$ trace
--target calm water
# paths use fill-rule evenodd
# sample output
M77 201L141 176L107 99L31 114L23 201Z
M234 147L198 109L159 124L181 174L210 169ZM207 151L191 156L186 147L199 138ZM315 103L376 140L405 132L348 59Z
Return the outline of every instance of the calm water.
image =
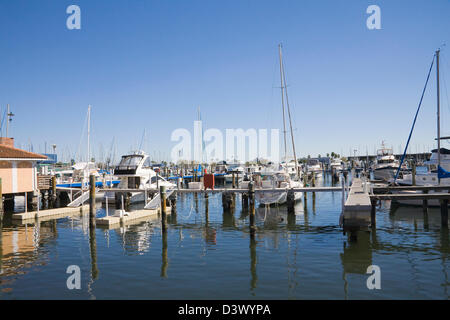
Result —
M249 237L248 214L242 211L239 196L234 213L223 214L220 195L212 195L207 202L202 196L183 195L178 198L176 215L169 216L169 229L163 235L157 218L114 230L97 229L90 235L87 215L77 216L22 226L12 225L8 218L4 220L1 233L0 299L254 299L449 299L449 264L450 255L448 230L441 230L439 209L431 209L426 218L420 208L406 207L390 208L390 203L384 203L377 211L377 232L360 232L356 243L349 241L338 225L341 208L341 192L309 194L307 200L297 203L295 217L288 217L285 207L258 208L256 216L257 230L255 238ZM69 265L78 265L81 270L81 290L68 290L66 286L67 275L66 270ZM381 290L369 290L366 285L367 277L366 270L369 265L378 265L381 269ZM324 179L321 184L329 185L329 178ZM97 215L105 215L104 210L100 209Z

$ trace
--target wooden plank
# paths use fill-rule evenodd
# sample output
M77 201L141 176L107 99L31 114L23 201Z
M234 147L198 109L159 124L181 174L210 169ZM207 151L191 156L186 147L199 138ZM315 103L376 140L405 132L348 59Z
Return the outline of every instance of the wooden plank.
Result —
M21 221L30 220L34 220L37 213L37 218L50 218L55 219L69 215L79 213L87 210L89 206L85 205L80 207L74 208L69 208L67 207L35 211L31 211L23 213L17 213L12 215L12 219Z
M397 186L393 187L389 186L383 187L373 187L373 191L374 193L379 192L402 191L412 190L421 191L427 191L436 190L434 191L450 190L450 186L444 186L440 185L442 186Z
M429 194L384 194L370 195L370 198L382 200L420 200L441 199L450 199L450 194L448 193L433 193Z

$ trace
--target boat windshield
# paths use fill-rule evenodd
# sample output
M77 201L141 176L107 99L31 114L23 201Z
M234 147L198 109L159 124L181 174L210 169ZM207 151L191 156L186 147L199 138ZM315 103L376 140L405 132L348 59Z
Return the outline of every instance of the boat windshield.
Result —
M381 149L377 150L377 155L380 156L392 155L393 153L392 149L383 148L385 149Z
M119 168L126 167L137 167L141 161L143 157L144 156L137 155L134 155L130 156L123 156L119 164Z
M395 160L387 159L382 159L378 160L379 165L380 164L384 164L393 163L394 161Z

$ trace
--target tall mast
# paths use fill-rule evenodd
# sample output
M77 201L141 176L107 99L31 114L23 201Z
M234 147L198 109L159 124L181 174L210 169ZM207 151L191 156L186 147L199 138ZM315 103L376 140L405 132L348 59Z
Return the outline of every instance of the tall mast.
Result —
M296 155L294 138L292 124L290 109L288 97L288 95L286 83L286 78L284 68L284 64L282 67L283 80L284 84L286 87L285 94L286 98L286 102L288 113L289 122L290 128L290 132L292 144L293 152L294 157L296 174L299 175L298 166Z
M438 172L439 170L441 157L440 148L440 97L439 68L439 56L440 50L439 48L436 52L436 59L437 65L436 63L437 70L436 68L437 86L437 139L438 159ZM438 183L440 184L439 172L438 175Z
M88 115L87 122L88 120L87 129L87 165L89 165L90 159L90 119L91 105L89 105L88 108Z
M286 127L285 114L284 95L284 79L283 75L282 58L282 44L279 44L279 53L280 71L281 91L282 105L283 125L284 145L284 157L286 162L287 155L287 151L286 134Z

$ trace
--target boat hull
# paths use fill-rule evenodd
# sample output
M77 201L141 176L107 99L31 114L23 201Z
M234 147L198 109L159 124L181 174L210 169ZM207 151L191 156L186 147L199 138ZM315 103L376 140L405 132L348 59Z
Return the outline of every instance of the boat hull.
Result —
M382 168L378 168L374 169L373 174L375 180L379 180L388 181L394 178L395 176L395 174L398 169L399 168L391 167L384 167Z

